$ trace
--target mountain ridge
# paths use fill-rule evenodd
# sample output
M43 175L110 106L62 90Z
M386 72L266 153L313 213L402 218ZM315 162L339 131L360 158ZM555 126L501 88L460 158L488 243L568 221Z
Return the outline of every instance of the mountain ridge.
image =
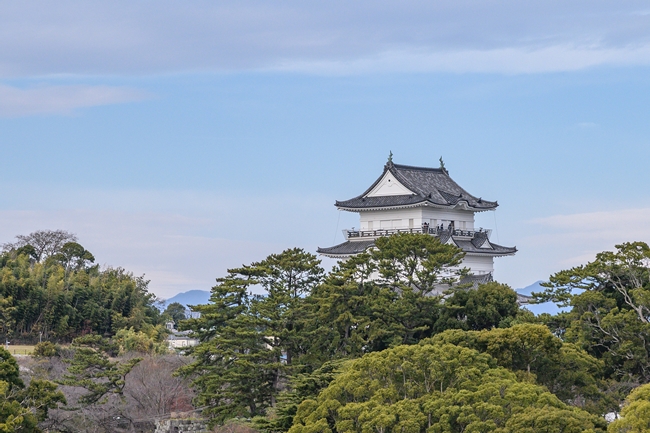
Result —
M177 302L187 307L190 305L195 305L204 304L208 303L210 296L210 291L196 289L185 292L182 292L177 294L172 297L161 302L160 310L165 310L169 304Z

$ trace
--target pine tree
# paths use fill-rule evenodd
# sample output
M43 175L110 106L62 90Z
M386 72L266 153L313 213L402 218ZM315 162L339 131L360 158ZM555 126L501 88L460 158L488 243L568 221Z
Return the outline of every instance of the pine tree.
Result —
M197 405L210 407L205 412L217 422L237 416L251 417L264 414L267 408L275 405L277 396L286 385L292 364L305 350L305 339L302 331L303 321L299 313L305 297L320 280L323 272L316 257L299 249L290 249L276 255L271 255L262 261L228 271L228 276L217 280L218 284L213 288L209 304L193 307L194 311L201 313L200 317L183 322L183 328L192 330L201 342L191 353L197 360L182 370L182 374L193 376L195 386L198 391ZM251 296L249 290L254 286L264 289L266 296Z

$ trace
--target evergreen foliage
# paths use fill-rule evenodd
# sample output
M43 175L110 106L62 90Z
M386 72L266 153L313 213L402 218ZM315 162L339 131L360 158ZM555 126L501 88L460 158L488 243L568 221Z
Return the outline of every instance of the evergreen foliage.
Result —
M612 433L645 433L650 431L650 384L646 384L633 390L625 400L623 408L621 412L621 418L615 421L610 425L608 430Z
M268 431L287 431L300 401L315 396L333 380L342 361L404 344L413 344L433 335L436 329L448 329L439 319L454 316L452 327L463 327L468 320L477 330L512 320L517 313L516 294L504 285L492 284L474 294L466 289L455 291L445 303L436 294L447 288L465 272L452 270L460 264L463 254L457 247L441 244L437 238L416 234L400 234L378 240L376 249L341 262L325 277L315 256L296 249L288 250L259 262L229 271L226 277L218 279L209 304L193 307L202 317L183 321L182 327L193 330L202 343L191 351L195 361L180 372L193 378L198 393L196 405L209 407L205 412L216 423L235 417L256 417L257 426ZM250 295L252 288L264 288L266 295Z
M323 272L316 257L299 249L290 249L249 266L229 270L228 276L217 280L218 284L212 289L211 304L193 307L202 317L185 321L182 326L186 329L192 329L202 343L191 352L197 361L181 370L186 375L197 375L194 383L199 391L197 404L211 406L207 411L217 422L237 416L250 416L263 415L268 407L274 405L278 394L285 385L287 376L292 367L293 358L304 351L304 338L298 331L301 325L298 312L304 301L304 295L320 282ZM267 290L268 297L250 296L249 289L254 286L260 286Z
M561 315L550 326L567 341L572 342L592 355L604 361L606 374L611 380L627 385L616 387L627 391L640 383L650 383L650 247L641 241L616 245L617 252L600 252L593 262L553 274L544 293L536 294L540 301L552 300L564 305L572 305L571 311Z
M19 432L36 433L41 431L38 427L38 423L46 419L48 415L48 410L56 407L60 404L65 404L65 398L54 383L39 379L32 379L26 388L20 377L18 365L15 359L4 348L0 348L0 433L7 433Z
M52 357L57 355L57 349L56 345L48 341L44 342L41 342L35 345L32 355L37 358L45 358Z
M318 354L322 357L316 365L331 359L357 357L365 353L381 350L397 345L414 343L433 334L441 309L440 297L433 294L438 291L449 287L463 273L453 271L463 257L462 251L454 246L441 244L437 238L426 235L402 233L378 239L374 250L353 257L335 267L322 284L316 288L307 301L310 308L311 356Z
M473 330L490 329L494 327L509 327L513 322L513 318L517 316L519 308L516 293L507 285L491 282L480 286L475 290L464 289L454 290L452 296L445 300L445 304L440 317L436 323L435 331L439 332L446 329L458 329Z
M191 330L201 344L191 349L178 374L191 379L196 392L194 403L214 424L247 419L262 433L307 433L564 432L604 432L604 413L621 410L622 418L608 426L611 432L641 432L649 430L650 334L650 247L642 242L619 244L616 251L599 253L593 262L554 274L537 300L551 300L573 307L569 313L536 316L517 305L517 295L508 286L494 282L471 287L458 284L468 270L460 268L463 252L428 235L404 234L378 238L375 248L339 263L327 274L316 257L296 247L229 271L213 288L209 304L191 307L201 316L185 319L185 307L172 304L160 315L145 281L119 268L100 269L89 252L70 233L43 231L20 237L18 243L6 244L0 258L0 332L12 340L45 338L73 342L68 350L45 340L34 348L35 363L45 363L54 356L69 367L56 381L75 390L74 404L66 409L78 414L125 406L127 378L142 359L126 353L137 352L150 359L166 352L164 320L173 320L180 329ZM0 348L0 431L38 432L38 426L64 399L55 384L37 376L22 381L15 359ZM110 431L115 421L108 415L103 419L105 431ZM144 402L147 391L145 386L135 394ZM188 405L191 393L182 400ZM88 419L80 415L69 420ZM151 376L143 370L140 378Z
M148 325L160 324L160 313L154 306L155 297L147 290L148 281L141 277L136 277L121 268L109 268L101 271L98 266L90 266L95 257L76 242L67 242L57 250L46 250L40 253L41 261L36 260L29 245L7 251L0 256L0 333L12 340L34 341L40 338L63 341L69 341L82 334L93 333L110 336L121 329L133 327L137 331Z
M472 331L448 330L420 343L437 345L452 344L471 348L490 355L495 359L498 365L516 373L519 378L536 382L544 386L563 401L586 409L594 413L604 413L613 407L614 403L606 398L601 390L604 385L602 380L603 362L594 358L571 343L564 342L552 334L546 326L537 324L519 324L509 328Z
M491 357L474 350L448 344L421 344L394 348L366 355L349 363L344 369L317 398L304 400L300 405L289 433L333 432L408 432L412 433L437 432L545 432L550 431L565 432L604 431L605 421L579 409L569 407L543 387L518 380L515 374L502 367Z
M60 383L64 385L84 388L87 392L78 399L82 405L87 405L99 403L111 394L122 395L125 384L125 377L142 358L132 358L125 361L112 361L109 357L117 355L119 348L114 342L97 335L87 335L74 339L72 345L75 354L72 359L68 361L70 366Z
M170 320L174 323L177 328L181 321L186 319L186 307L182 304L177 302L173 302L168 305L163 313L166 320Z

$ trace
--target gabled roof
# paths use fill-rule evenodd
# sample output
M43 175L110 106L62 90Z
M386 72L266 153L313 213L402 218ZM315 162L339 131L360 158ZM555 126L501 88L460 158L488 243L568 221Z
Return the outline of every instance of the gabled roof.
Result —
M437 206L447 207L466 206L469 210L479 211L492 210L499 206L497 202L488 201L471 195L456 183L449 175L445 168L428 168L394 164L390 160L385 166L382 175L362 194L357 197L343 201L336 201L335 205L341 209L355 211L359 210L392 207L408 207L430 203ZM401 195L367 196L381 182L388 171L404 186L414 194Z

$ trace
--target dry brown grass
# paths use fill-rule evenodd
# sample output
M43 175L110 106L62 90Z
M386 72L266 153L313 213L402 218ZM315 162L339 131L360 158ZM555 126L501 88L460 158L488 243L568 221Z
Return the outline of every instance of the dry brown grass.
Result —
M215 426L212 432L217 433L257 433L259 432L245 423L237 420L229 420L223 425L219 426Z
M13 355L31 355L33 351L35 346L33 345L12 345L10 344L8 348L9 352ZM6 348L6 345L2 347Z

